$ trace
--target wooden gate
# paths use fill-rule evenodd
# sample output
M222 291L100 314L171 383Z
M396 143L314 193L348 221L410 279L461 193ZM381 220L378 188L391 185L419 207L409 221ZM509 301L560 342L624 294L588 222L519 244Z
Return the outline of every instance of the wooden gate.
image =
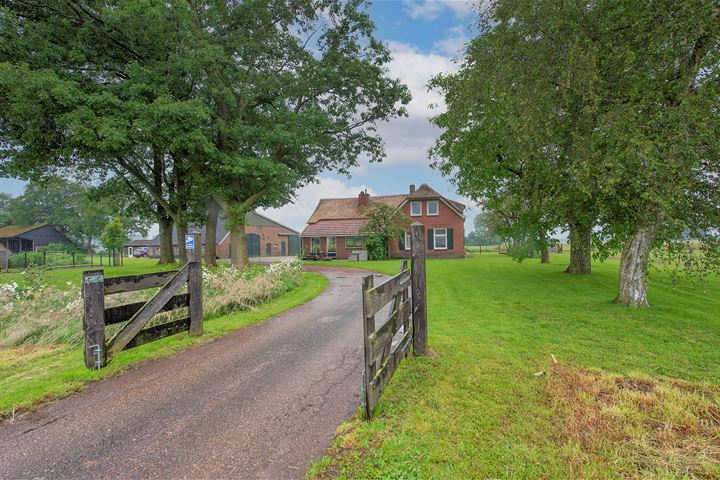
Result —
M365 409L366 418L370 418L371 414L386 386L400 362L409 351L412 338L412 326L410 322L411 306L408 290L411 284L410 272L407 267L407 261L403 261L400 273L378 286L374 286L374 275L363 277L363 301L365 366L364 377ZM375 317L388 303L392 303L385 324L376 329Z
M120 351L138 346L168 336L187 331L192 335L200 335L203 329L202 300L202 270L200 260L200 234L194 234L193 248L188 250L189 262L179 270L111 278L104 278L103 270L84 271L83 276L83 283L85 348L84 353L85 363L88 368L99 369L103 367ZM157 287L162 287L149 301L127 304L105 308L105 295L134 291ZM156 314L177 309L187 307L189 315L184 318L144 328ZM117 324L126 321L128 322L107 344L105 340L107 325ZM187 293L177 293L187 285Z
M412 274L408 267L407 260L403 261L399 273L378 286L374 286L374 275L363 277L363 330L365 361L363 379L363 398L365 417L369 419L388 383L401 361L409 352L412 342L415 355L425 354L427 332L426 325L424 227L416 222L412 226ZM376 329L376 316L390 303L386 321Z

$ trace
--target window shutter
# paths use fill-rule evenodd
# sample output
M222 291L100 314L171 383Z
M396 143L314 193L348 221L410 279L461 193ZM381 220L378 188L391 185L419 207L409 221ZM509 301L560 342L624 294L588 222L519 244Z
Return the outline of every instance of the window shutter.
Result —
M447 249L451 251L454 247L453 238L453 229L449 228L447 230Z
M428 229L428 249L430 250L434 250L434 230L432 229Z

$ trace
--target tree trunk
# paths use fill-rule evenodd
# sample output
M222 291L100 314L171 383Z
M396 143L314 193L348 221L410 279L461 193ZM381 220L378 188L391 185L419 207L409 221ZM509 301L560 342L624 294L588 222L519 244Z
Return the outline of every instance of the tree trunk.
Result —
M570 264L567 268L565 273L576 274L591 274L591 261L592 253L591 236L592 230L590 227L579 225L570 225Z
M172 238L173 220L166 216L160 216L158 221L159 225L160 241L160 257L159 264L167 264L174 263L174 256Z
M178 247L178 255L179 261L181 265L186 265L188 258L187 251L185 247L185 236L188 231L187 225L179 222L176 226L177 231ZM196 246L196 248L200 248L200 246Z
M540 230L539 233L540 246L541 264L549 264L550 260L549 249L548 249L546 232L544 230Z
M206 224L205 247L204 261L208 265L214 266L217 264L216 259L217 255L216 251L217 241L217 230L218 218L221 206L213 199L208 200L208 212Z
M657 226L644 226L635 230L631 236L626 240L621 256L618 293L613 303L631 306L648 307L646 277L649 264L649 258L651 249L657 233Z
M92 236L90 236L88 237L87 248L87 252L85 252L89 255L91 255L93 254L92 241Z
M248 256L245 232L245 226L244 222L232 221L230 227L231 257L231 264L239 268L243 268L248 262Z

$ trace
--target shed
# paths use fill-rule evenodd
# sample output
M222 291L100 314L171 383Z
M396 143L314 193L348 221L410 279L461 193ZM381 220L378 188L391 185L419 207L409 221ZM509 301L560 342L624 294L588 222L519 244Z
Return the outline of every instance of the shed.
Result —
M53 243L57 243L69 245L74 245L74 243L54 227L48 224L34 224L36 225L22 226L13 225L0 228L0 246L12 253L34 252Z

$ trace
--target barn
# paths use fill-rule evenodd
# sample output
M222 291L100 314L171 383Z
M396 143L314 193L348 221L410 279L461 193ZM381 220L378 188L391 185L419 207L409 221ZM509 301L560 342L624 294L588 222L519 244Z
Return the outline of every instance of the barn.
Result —
M13 254L27 252L36 252L52 243L56 243L70 245L74 245L74 243L54 227L48 224L34 224L36 225L22 226L13 225L0 228L0 249Z

